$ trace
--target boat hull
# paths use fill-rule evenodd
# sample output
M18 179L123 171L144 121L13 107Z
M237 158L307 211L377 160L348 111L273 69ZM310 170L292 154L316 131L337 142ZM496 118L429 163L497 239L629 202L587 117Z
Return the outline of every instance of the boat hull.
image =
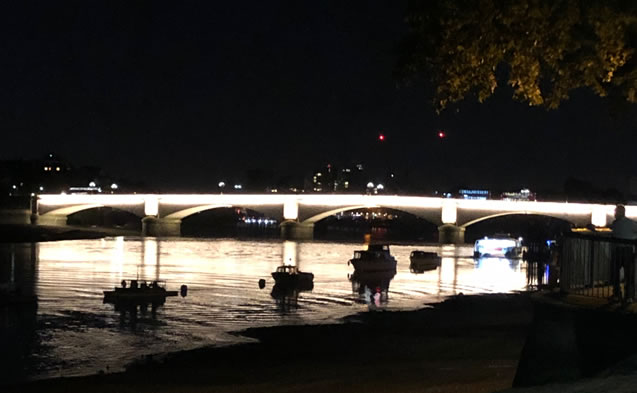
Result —
M293 288L301 290L308 290L313 288L313 281L314 275L310 273L301 272L297 274L293 274L278 272L273 272L272 276L275 281L275 284L281 287L289 288Z
M171 296L178 296L178 291L154 290L130 290L132 289L124 290L117 288L112 291L104 291L104 303L116 303L120 302L131 303L161 303L165 302L165 298Z
M395 271L397 263L396 263L395 259L364 260L362 259L353 259L348 262L354 267L355 271L362 272L378 272Z
M438 256L429 256L427 257L414 257L410 258L410 271L413 273L422 273L430 270L434 270L441 265L441 258Z

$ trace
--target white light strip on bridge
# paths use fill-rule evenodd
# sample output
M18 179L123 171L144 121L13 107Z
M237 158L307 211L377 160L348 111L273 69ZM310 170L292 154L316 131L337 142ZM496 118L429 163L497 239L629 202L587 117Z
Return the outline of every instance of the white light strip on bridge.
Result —
M38 196L39 203L45 205L76 205L80 204L119 205L127 205L144 204L146 199L159 199L159 204L186 205L251 205L255 206L276 205L282 205L296 201L299 205L318 206L377 206L393 208L441 208L444 203L455 203L458 209L467 209L489 211L501 211L554 214L589 215L595 209L597 213L604 211L611 217L614 213L614 205L608 205L555 202L484 200L474 200L422 197L373 195L293 194L171 194L164 195L157 194L44 194ZM637 217L637 206L626 206L626 213L627 217Z
M38 195L38 203L42 205L58 206L61 205L81 205L85 204L94 205L129 205L144 204L146 196L139 194L97 194L93 195L85 194L71 194L67 195L63 194L44 194L42 195Z
M522 211L530 213L559 214L587 215L592 213L593 209L601 209L606 210L609 214L613 214L614 206L610 205L589 204L556 202L513 201L489 200L470 200L458 199L458 209L464 209L494 211Z
M395 207L409 207L432 208L441 208L443 199L442 198L420 197L394 196L349 195L335 195L331 194L323 195L298 195L299 204L317 206L332 206L355 205L372 206Z
M169 194L167 195L157 195L161 203L176 205L211 204L212 205L282 205L287 201L296 199L296 195L266 194L261 195L259 194L195 194L189 195Z

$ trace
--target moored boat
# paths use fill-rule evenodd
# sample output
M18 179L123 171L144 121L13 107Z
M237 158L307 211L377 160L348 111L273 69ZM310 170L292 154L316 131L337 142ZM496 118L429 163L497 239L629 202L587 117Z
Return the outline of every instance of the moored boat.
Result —
M419 250L411 251L410 258L410 271L413 273L423 273L424 271L433 270L440 266L441 262L441 257L437 253L433 252L427 252Z
M161 281L131 280L122 280L122 287L116 287L111 291L104 291L104 303L116 303L120 302L137 303L163 303L166 297L173 296L177 296L178 292L165 290L165 282Z
M397 263L395 258L390 254L389 245L369 245L367 250L360 250L354 251L354 257L348 261L348 265L350 264L354 266L355 271L365 272L382 271L395 271Z
M287 288L295 288L301 290L307 290L312 289L314 275L309 272L303 272L299 270L297 266L289 265L282 265L277 267L276 271L271 273L272 276L277 286Z
M474 258L489 257L500 257L504 258L517 259L521 258L523 253L522 238L513 238L507 235L496 235L492 237L485 237L476 241L474 245Z

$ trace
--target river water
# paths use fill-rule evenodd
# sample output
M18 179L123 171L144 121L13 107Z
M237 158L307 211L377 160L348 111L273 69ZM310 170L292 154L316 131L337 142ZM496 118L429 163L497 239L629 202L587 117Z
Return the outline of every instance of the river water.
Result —
M398 261L397 274L386 277L351 277L352 269L347 263L355 250L363 248L362 244L350 243L220 239L167 239L115 237L103 239L0 245L0 285L19 287L24 294L37 294L37 306L0 306L0 345L3 349L0 383L52 377L81 375L122 370L126 364L147 355L156 355L210 345L218 346L248 341L248 339L228 333L250 327L297 324L338 323L347 315L378 310L412 310L459 293L470 294L524 290L527 286L526 263L504 259L472 259L472 246L408 245L392 245L391 251ZM116 310L113 304L103 304L103 291L118 286L121 280L135 277L165 280L169 290L178 290L183 283L188 287L187 296L168 297L165 304L154 309ZM295 264L302 270L314 273L314 288L310 291L282 294L273 291L273 280L269 274L282 264ZM410 272L409 253L415 249L434 251L443 257L441 267L421 273ZM259 279L266 279L266 288L259 289Z

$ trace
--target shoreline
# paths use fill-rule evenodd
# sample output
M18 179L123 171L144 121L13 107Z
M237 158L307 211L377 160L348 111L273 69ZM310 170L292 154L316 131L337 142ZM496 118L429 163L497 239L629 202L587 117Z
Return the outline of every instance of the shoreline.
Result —
M240 344L224 347L206 347L192 350L147 357L129 365L125 372L81 377L45 379L6 387L9 391L78 392L83 391L188 392L210 391L214 392L293 391L313 392L338 391L445 391L490 392L511 387L533 314L530 293L456 296L415 311L388 311L360 313L346 318L339 324L279 326L262 328L250 328L232 334L257 339L257 343Z

